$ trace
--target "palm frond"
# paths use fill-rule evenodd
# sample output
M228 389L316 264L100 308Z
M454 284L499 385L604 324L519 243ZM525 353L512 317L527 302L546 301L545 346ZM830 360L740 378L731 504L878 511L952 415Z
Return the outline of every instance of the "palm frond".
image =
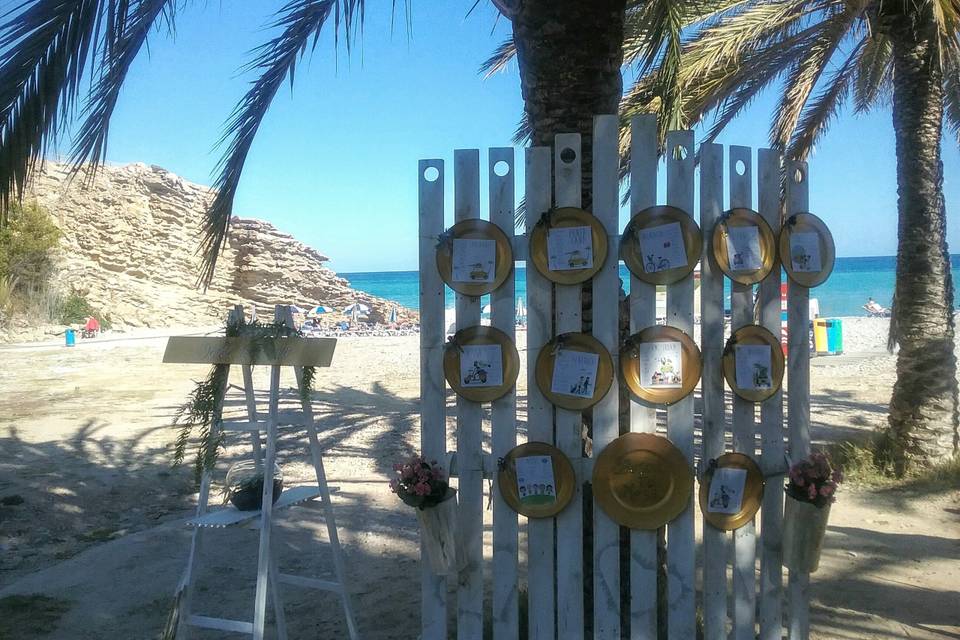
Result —
M0 211L7 212L12 196L21 196L27 179L50 144L55 141L62 123L69 120L77 97L86 62L95 42L102 4L96 0L26 0L3 17L7 20L0 27L0 145ZM0 227L5 221L5 212L0 219Z
M96 167L105 160L110 120L122 87L132 63L147 40L148 35L163 15L171 16L175 6L175 0L139 0L132 12L121 19L113 18L114 24L108 28L108 45L102 72L93 86L83 111L84 119L76 135L71 155L71 163L76 171L84 162L89 162L93 169L88 175L92 178ZM121 33L115 33L117 28L122 28ZM124 2L124 11L130 7Z
M858 62L853 88L853 100L856 112L860 113L869 111L878 101L891 94L892 88L892 44L888 36L882 33L874 32L865 42Z
M235 108L227 123L221 142L225 147L225 153L217 167L219 173L214 182L215 197L207 210L203 224L201 250L203 257L200 274L200 283L207 286L212 279L217 260L224 244L229 227L234 200L247 156L257 132L278 90L288 78L292 88L297 64L306 54L314 49L324 26L332 19L335 42L339 42L341 29L344 33L348 49L358 22L362 22L364 0L292 0L278 11L271 26L283 30L279 34L253 51L253 60L245 67L260 74Z
M944 111L945 121L957 144L960 145L960 46L951 46L946 52L944 58Z
M488 59L481 65L479 71L485 79L489 78L497 73L505 70L510 62L516 55L516 47L512 38L506 40L498 46Z
M769 136L771 146L783 150L788 145L803 109L823 73L841 44L852 33L855 23L861 21L863 9L859 6L851 3L841 8L829 11L819 21L820 30L810 46L792 67L784 84L783 90L771 124Z
M849 93L857 72L859 59L865 44L863 39L854 48L842 65L828 77L820 94L805 108L785 155L796 160L805 160L818 140L827 130L831 121L835 116Z

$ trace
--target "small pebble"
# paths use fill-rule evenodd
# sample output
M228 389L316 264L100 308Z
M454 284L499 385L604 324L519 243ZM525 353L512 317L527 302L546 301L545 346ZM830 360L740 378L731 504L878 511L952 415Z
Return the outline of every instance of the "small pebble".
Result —
M22 496L17 494L6 496L0 499L0 503L4 506L14 506L18 505L23 504L25 500Z

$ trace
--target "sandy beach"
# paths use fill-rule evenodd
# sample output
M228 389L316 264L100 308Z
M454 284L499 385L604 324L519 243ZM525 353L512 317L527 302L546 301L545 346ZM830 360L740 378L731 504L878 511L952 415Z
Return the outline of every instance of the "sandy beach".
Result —
M189 536L183 522L196 503L190 468L170 468L173 413L206 370L206 366L161 364L166 335L207 329L139 332L82 341L72 350L57 343L0 346L0 416L0 497L22 496L22 504L0 506L0 596L39 593L66 603L46 635L0 627L0 637L75 640L102 638L153 638L159 632L185 561ZM418 336L341 338L332 367L318 372L314 398L329 477L363 637L368 638L416 638L419 618L418 534L415 516L386 487L392 463L416 451L419 440L419 375ZM845 486L831 518L821 570L812 579L814 638L960 639L960 546L960 494ZM884 423L896 359L885 351L887 319L844 318L844 355L812 358L812 435L818 444L865 437ZM245 617L252 593L257 536L242 528L222 533L222 542L209 547L198 603L211 614ZM322 519L309 507L281 519L284 570L321 574L330 571ZM335 597L288 589L287 604L291 638L330 638L344 630ZM288 431L280 441L280 460L289 485L309 480L305 439ZM231 461L247 454L244 438L234 434L221 461L220 477ZM520 371L518 439L525 440L525 371ZM228 411L238 413L244 408L236 390L228 397ZM255 374L259 389L268 386L263 366ZM525 352L524 333L519 332L518 348Z

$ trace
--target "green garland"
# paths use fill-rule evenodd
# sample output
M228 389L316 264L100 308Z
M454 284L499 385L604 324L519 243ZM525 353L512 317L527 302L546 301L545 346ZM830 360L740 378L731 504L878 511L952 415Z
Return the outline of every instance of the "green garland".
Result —
M214 469L220 451L224 445L224 433L220 428L215 431L210 427L216 423L222 408L221 403L226 391L229 369L228 364L214 364L205 380L197 381L187 401L175 412L173 425L180 428L174 445L173 466L181 465L185 459L188 445L195 430L198 441L194 467L195 481L198 485L203 472ZM270 351L276 338L303 335L298 330L276 322L265 324L254 321L248 323L241 317L227 322L225 333L226 337L246 337L251 339L250 346L251 359L260 351ZM300 397L303 402L310 402L315 372L314 366L304 366L302 370Z

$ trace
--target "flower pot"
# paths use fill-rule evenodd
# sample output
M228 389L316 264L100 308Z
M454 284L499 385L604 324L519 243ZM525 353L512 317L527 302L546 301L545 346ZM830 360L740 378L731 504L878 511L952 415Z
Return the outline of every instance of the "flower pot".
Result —
M434 506L417 509L416 513L420 526L422 545L432 572L438 575L448 575L456 572L457 562L456 541L457 537L456 524L457 509L456 490L448 489L444 499Z
M238 510L245 511L261 509L263 501L264 479L264 472L253 460L246 460L234 464L228 472L225 482L225 495ZM283 485L283 477L280 468L275 463L273 471L273 503L277 501L282 493Z
M825 536L830 510L830 503L820 508L809 502L800 501L787 495L785 499L785 510L782 541L783 555L782 564L792 571L814 573L818 568L823 540Z

